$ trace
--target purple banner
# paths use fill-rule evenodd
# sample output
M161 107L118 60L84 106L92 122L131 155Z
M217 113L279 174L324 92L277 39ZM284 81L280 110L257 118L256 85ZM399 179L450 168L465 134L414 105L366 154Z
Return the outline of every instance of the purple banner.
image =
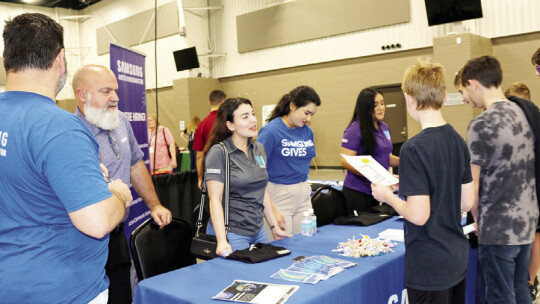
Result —
M110 48L110 68L117 77L119 89L118 94L120 101L118 107L126 116L130 122L135 136L144 155L143 160L149 169L148 139L146 113L147 114L146 102L145 79L145 55L111 43ZM146 205L131 187L133 198L133 204L130 208L129 216L125 222L124 231L129 240L131 233L135 229L143 222L150 217L150 212Z

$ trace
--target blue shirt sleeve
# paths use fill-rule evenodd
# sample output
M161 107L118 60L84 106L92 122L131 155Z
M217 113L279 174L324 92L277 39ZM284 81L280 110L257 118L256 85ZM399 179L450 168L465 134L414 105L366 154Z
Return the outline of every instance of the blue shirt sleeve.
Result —
M268 125L267 125L261 129L259 133L257 138L257 142L261 143L264 146L266 154L266 159L267 163L269 162L272 157L273 150L275 143L275 139L272 133L269 129ZM279 119L281 118L277 118L275 119Z
M137 163L142 159L144 155L141 149L140 148L138 143L134 135L134 133L130 123L129 123L126 118L126 127L128 134L129 141L131 153L131 166L135 165Z
M100 169L98 155L98 145L90 132L84 126L74 115L72 120L64 121L64 130L53 136L46 142L39 154L38 162L42 167L44 175L47 179L50 185L68 213L73 212L106 199L112 196L111 192L109 191Z

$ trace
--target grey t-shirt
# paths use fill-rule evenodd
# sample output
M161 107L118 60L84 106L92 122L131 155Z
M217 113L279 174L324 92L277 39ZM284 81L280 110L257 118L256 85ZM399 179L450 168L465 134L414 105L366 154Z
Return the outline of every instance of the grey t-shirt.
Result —
M263 207L263 202L264 194L268 181L268 175L266 169L266 155L264 146L260 143L249 140L248 144L249 150L249 156L235 146L230 136L223 141L229 151L230 166L229 219L230 232L248 236L252 236L258 233L262 227ZM205 180L216 180L224 183L225 175L225 165L224 150L220 144L215 144L209 151L205 160Z
M496 102L471 122L468 129L468 144L471 155L471 163L481 167L479 194L479 216L478 220L479 238L479 243L486 245L519 245L533 243L538 216L538 210L536 194L534 157L534 136L523 112L517 105L511 102Z

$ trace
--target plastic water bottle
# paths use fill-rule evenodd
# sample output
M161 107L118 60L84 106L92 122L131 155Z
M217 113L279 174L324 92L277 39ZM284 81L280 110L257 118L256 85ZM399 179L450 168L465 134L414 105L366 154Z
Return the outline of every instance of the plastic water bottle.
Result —
M308 210L309 214L312 224L312 229L314 235L317 231L317 218L314 212L313 208L309 208Z
M304 211L304 219L301 224L301 229L302 235L307 236L311 236L313 235L312 222L310 218L309 213L307 210L305 213Z

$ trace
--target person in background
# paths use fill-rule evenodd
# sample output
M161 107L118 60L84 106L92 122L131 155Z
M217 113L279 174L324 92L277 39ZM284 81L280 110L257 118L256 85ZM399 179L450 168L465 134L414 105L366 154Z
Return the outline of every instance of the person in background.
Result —
M370 88L365 88L358 95L352 119L349 125L345 130L343 135L340 154L355 156L356 155L370 155L387 170L390 167L398 167L399 163L399 157L392 155L393 146L392 144L390 130L387 124L383 122L385 111L385 106L383 94L378 90ZM376 206L380 203L372 196L370 182L359 172L346 161L343 156L340 156L341 164L347 170L342 191L346 200L347 211L349 215L353 215L354 211L361 212L368 211L372 206Z
M501 88L502 78L502 69L497 59L491 56L481 56L468 61L459 74L459 89L464 101L472 107L487 109L472 120L467 131L468 144L471 155L471 168L475 191L475 204L472 211L478 230L478 256L486 285L486 298L489 303L532 303L531 294L527 283L529 274L530 254L538 222L538 207L535 172L534 134L524 112L519 105L506 99Z
M143 153L139 147L130 124L126 116L118 110L118 83L113 72L105 66L95 65L85 65L74 74L72 85L77 103L75 115L80 118L94 136L99 144L100 159L114 179L121 179L124 183L132 185L134 189L148 207L155 222L161 227L169 224L172 219L171 212L160 203L146 165L142 159ZM132 297L130 277L131 260L122 222L110 233L109 250L109 255L105 269L110 281L109 292L109 304L132 303Z
M469 211L474 204L474 190L471 173L470 156L466 143L453 127L444 120L441 109L447 97L443 65L420 61L406 70L402 84L408 113L413 119L421 124L422 131L404 143L401 150L399 195L407 199L403 200L395 195L388 186L371 184L372 194L378 201L389 203L404 219L405 237L405 281L409 303L414 304L421 303L458 304L465 303L466 279L469 253L468 242L461 225L461 211Z
M108 186L101 171L98 155L98 144L87 128L77 117L57 107L55 98L64 85L67 78L67 70L62 26L49 17L39 13L26 13L6 21L3 31L4 47L3 62L7 75L5 90L0 96L0 202L0 303L83 303L102 304L107 303L109 281L105 272L110 231L120 223L132 199L128 186L120 180L114 180Z
M530 91L526 84L522 82L515 82L508 87L504 93L505 97L516 96L527 100L531 100Z
M252 137L257 136L257 120L249 100L242 98L229 98L219 107L214 127L205 149L206 157L204 161L205 175L210 203L211 222L208 223L207 234L216 235L218 243L216 253L221 256L226 256L234 251L249 248L252 244L268 242L262 226L263 214L270 226L275 240L290 236L280 228L274 214L270 197L267 192L268 176L266 168L266 155L262 144L252 141ZM220 144L221 141L228 149L230 165L229 194L229 231L225 229L223 202L225 167L224 149Z
M532 64L535 66L536 72L536 76L539 76L540 78L540 48L538 49L537 49L535 53L532 55L531 60Z
M157 116L153 112L147 115L149 147L149 154L151 171L152 175L157 174L173 173L173 169L177 168L177 158L174 139L168 128L162 126L157 124ZM154 159L156 165L154 166Z
M190 155L190 170L196 170L196 152L193 148L194 139L196 131L197 128L200 122L200 118L196 115L194 116L193 116L189 124L186 129L182 132L180 134L181 138L188 143L188 148Z
M219 90L213 90L209 95L210 112L208 116L201 121L196 130L194 137L193 150L197 151L196 155L196 164L198 176L198 185L200 189L202 182L204 168L203 164L204 160L204 149L209 138L214 124L219 106L225 101L226 95L223 91Z
M313 130L308 125L321 103L320 98L313 88L306 86L299 86L283 96L275 107L267 121L269 122L260 130L257 140L265 147L267 158L267 164L266 168L269 176L268 192L275 206L284 218L279 225L289 234L296 234L301 233L301 223L304 217L303 213L312 207L311 200L311 188L307 183L311 160L316 156ZM272 240L272 232L269 225L264 224L265 229L268 239Z

